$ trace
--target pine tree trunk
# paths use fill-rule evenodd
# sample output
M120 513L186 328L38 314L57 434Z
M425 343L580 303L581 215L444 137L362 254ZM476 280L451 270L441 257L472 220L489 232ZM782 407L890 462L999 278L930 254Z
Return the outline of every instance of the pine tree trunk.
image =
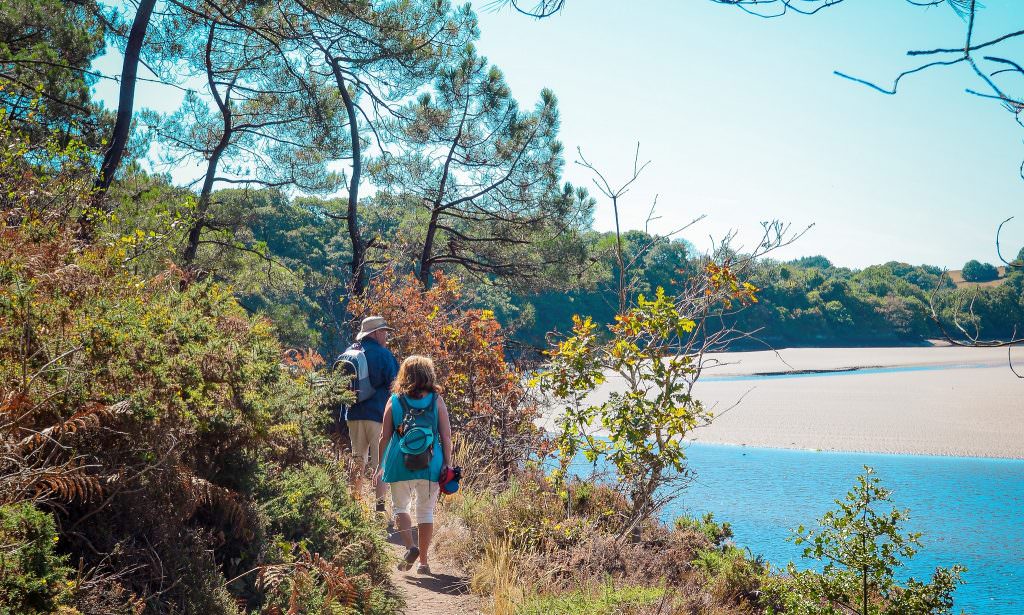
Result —
M94 184L94 193L92 197L92 206L82 213L79 218L77 235L80 240L89 243L93 241L94 221L90 210L99 206L111 184L115 174L120 165L129 136L133 116L134 98L138 67L142 46L156 0L141 0L130 31L124 55L120 81L119 102L112 136Z
M202 232L207 224L207 219L212 192L219 164L219 159L230 144L233 132L232 111L230 97L231 93L230 84L224 98L218 93L212 62L212 51L216 24L212 24L209 29L205 52L208 85L222 116L222 134L209 159L207 169L195 212L195 219L189 231L185 250L183 256L183 263L186 269L192 269L197 253Z
M351 264L352 278L352 292L356 295L361 295L365 288L366 273L365 268L366 250L365 243L361 236L358 219L358 201L359 185L361 174L361 146L358 125L358 115L353 100L348 91L338 59L328 58L331 63L338 89L343 101L349 121L352 152L352 170L348 192L347 227L352 249L352 260Z
M427 229L420 261L419 279L425 288L430 288L432 280L431 272L432 264L431 260L434 241L437 229L437 224L440 212L438 207L435 203Z
M133 114L135 88L141 51L150 19L156 0L142 0L140 4L132 25L125 51L120 79L119 101L115 124L109 146L105 153L95 184L99 197L108 189L121 162L129 136Z

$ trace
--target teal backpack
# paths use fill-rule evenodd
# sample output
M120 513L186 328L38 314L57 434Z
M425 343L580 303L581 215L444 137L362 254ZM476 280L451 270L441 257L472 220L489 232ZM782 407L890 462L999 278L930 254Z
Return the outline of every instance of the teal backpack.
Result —
M397 433L400 439L399 446L405 467L412 472L429 468L433 456L434 446L437 436L436 393L430 404L422 409L415 409L410 406L403 395L398 395L399 402L402 408L403 414L402 422L397 429ZM434 419L431 429L416 424L416 418L421 416L428 410L434 410Z

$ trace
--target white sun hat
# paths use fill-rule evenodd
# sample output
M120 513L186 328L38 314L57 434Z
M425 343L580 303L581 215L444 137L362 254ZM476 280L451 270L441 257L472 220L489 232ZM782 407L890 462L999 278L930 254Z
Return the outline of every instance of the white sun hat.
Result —
M361 323L360 330L356 337L357 342L375 331L383 329L386 330L394 331L394 328L388 326L384 318L379 316L371 316L362 320Z

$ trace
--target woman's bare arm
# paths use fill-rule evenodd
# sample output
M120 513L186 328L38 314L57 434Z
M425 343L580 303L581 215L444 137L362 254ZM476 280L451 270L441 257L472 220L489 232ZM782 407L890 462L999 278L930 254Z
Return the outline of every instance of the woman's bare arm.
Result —
M439 434L441 439L443 456L443 465L450 467L452 462L452 436L451 429L447 407L443 400L439 396L438 401L438 426Z
M384 465L386 448L394 432L394 425L392 417L392 403L390 397L386 404L383 416L381 434L378 445L378 454L379 464L378 468L382 470Z

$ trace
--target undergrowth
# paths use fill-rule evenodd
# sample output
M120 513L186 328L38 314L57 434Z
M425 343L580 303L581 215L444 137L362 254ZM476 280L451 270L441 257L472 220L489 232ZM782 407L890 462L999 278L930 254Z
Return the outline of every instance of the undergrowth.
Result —
M730 543L727 526L718 525L710 518L681 520L673 529L652 521L643 526L639 537L622 533L616 524L625 505L614 489L575 480L560 490L540 474L525 473L499 488L487 489L482 480L444 500L437 538L438 554L468 572L471 590L489 600L489 609L497 615L540 612L679 613L756 613L763 566Z
M147 261L162 264L152 271L140 269L135 258L152 235L119 228L113 215L102 218L100 240L87 245L78 239L73 222L91 202L89 156L73 145L31 143L0 122L0 402L0 613L177 614L395 612L399 603L387 575L387 551L371 518L351 497L325 432L331 408L348 394L344 382L319 368L323 362L313 351L283 353L270 320L244 310L229 287L175 268L170 244L155 243Z

